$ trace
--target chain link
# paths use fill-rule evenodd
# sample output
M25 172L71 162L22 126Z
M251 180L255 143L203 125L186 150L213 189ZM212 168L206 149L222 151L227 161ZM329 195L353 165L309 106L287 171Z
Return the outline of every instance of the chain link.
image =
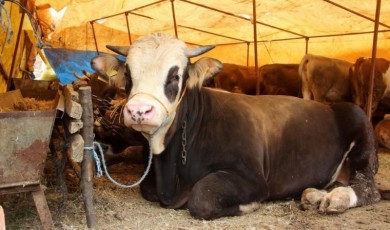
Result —
M186 149L186 121L184 121L182 125L182 150L181 154L182 162L183 165L186 165L187 152Z

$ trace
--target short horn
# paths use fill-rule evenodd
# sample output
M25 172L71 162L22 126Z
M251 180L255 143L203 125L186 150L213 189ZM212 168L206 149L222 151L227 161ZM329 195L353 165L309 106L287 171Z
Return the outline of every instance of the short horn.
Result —
M106 48L112 51L125 57L129 54L128 53L130 47L128 46L118 46L106 45Z
M186 51L186 56L190 58L193 57L195 57L207 52L212 49L215 48L215 45L208 45L206 46L202 46L194 48L187 48Z

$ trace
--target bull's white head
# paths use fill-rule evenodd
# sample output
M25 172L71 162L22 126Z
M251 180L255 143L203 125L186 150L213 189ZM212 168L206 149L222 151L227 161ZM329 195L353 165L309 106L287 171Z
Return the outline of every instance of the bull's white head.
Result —
M151 34L151 35L139 38L132 45L128 51L126 63L127 72L126 73L127 80L128 100L124 108L124 121L125 125L143 133L146 138L148 138L154 154L159 154L165 149L164 142L164 137L175 117L177 107L186 90L194 88L201 88L203 81L208 78L212 77L221 70L222 64L217 60L210 58L202 58L193 64L189 63L189 58L200 55L215 47L213 46L204 46L190 49L186 47L185 43L169 35L157 34ZM119 50L115 50L119 53L126 54Z

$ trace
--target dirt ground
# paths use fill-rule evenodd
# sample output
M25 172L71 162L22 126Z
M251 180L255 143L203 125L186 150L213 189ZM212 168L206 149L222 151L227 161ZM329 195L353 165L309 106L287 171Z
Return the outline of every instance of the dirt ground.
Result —
M383 200L376 204L352 209L343 214L333 215L322 215L314 211L303 211L298 208L299 202L294 200L288 200L276 202L266 202L259 210L243 216L222 218L211 221L196 220L190 216L188 210L174 210L161 208L158 203L148 202L141 197L139 189L122 189L108 181L105 177L94 179L94 202L98 223L98 229L148 229L152 230L169 229L183 230L192 229L197 230L242 229L246 230L269 229L390 229L390 201ZM87 229L86 219L83 201L78 183L78 179L74 171L69 168L65 169L66 181L68 191L65 206L61 207L62 194L56 182L54 173L50 170L51 166L47 161L44 183L47 187L45 194L56 229ZM0 204L5 210L7 229L41 229L40 224L31 195L27 193L0 196ZM137 179L143 171L140 165L128 162L118 164L109 168L112 176L124 183L130 183ZM390 153L382 149L379 154L380 168L376 177L377 187L390 188Z

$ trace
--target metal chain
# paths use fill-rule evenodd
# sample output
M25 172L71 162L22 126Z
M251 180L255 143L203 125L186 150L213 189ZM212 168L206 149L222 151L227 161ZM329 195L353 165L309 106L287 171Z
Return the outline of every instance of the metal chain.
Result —
M186 149L186 121L184 121L182 125L182 150L181 154L182 162L183 165L186 165L187 152Z

